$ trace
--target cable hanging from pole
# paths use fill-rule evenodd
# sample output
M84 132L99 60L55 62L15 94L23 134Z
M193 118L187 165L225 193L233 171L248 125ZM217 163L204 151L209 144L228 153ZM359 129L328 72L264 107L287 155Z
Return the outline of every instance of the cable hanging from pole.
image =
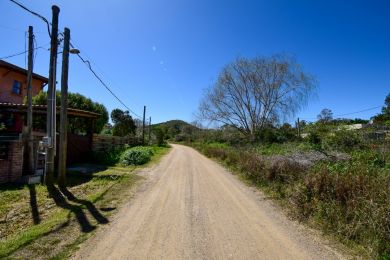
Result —
M46 23L47 27L48 33L51 39L50 25L49 21L43 16L33 11L21 4L14 0L8 0L22 8L23 9L38 17L44 21Z
M93 69L90 62L91 61L85 60L78 52L77 55L83 63L87 65L87 67L92 73L100 82L111 94L112 96L118 100L118 102L119 102L134 115L140 119L142 119L142 117L137 114L133 111L117 96L108 86L97 74ZM75 48L73 44L71 42L70 45L73 48Z
M0 60L8 59L14 57L21 55L22 55L28 52L28 50L18 53L2 57L0 57ZM35 48L32 50L42 49L47 50L42 46L40 46Z
M114 98L118 100L127 110L140 119L143 118L137 114L133 111L115 94L108 86L97 74L93 69L90 62L82 57L78 52L77 55L83 63L87 65L88 68L92 73L100 82L110 93ZM31 10L18 2L14 0L8 0L25 10L38 17L44 21L46 23L48 31L50 38L51 38L50 26L51 24L45 17ZM17 54L11 55L1 59L9 58L12 57L26 53L27 52L22 52ZM70 41L70 45L73 49L74 47L73 45ZM59 34L63 35L62 31Z
M381 106L377 106L365 109L358 111L341 114L335 115L332 117L337 118L343 116L349 115L356 114L369 111L379 108L380 108L384 105L379 105ZM299 119L308 120L315 120L318 118L311 117L309 118L301 118Z

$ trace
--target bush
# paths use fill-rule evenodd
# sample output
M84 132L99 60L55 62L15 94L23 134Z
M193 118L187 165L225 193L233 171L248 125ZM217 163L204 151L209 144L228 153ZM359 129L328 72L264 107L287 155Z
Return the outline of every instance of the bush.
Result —
M122 155L120 159L121 164L128 166L129 165L141 165L147 163L151 158L154 153L152 148L148 147L137 146L126 150Z
M336 131L333 135L329 135L325 140L325 144L328 148L337 150L342 151L347 151L347 152L358 149L362 149L365 146L362 139L360 135L355 131L339 130L341 131Z
M308 138L308 142L313 145L316 146L321 146L322 141L321 137L318 133L313 131L314 132L310 132Z
M159 126L153 129L154 134L156 138L156 144L161 147L166 146L165 135L164 131L161 126L160 128Z
M102 165L107 165L111 166L116 164L118 163L120 159L122 154L126 148L121 147L119 148L112 148L106 151L98 152L93 152L91 155L91 162L96 163Z

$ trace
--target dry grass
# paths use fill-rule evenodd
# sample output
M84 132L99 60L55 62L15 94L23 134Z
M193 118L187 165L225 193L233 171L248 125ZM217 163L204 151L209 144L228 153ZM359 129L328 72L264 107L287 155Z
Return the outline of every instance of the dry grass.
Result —
M387 259L390 255L390 181L389 154L383 155L371 150L365 150L352 153L348 156L343 156L339 162L335 156L315 156L321 158L314 164L300 163L302 158L294 161L294 157L278 155L266 156L253 153L253 149L235 149L228 147L196 143L192 145L207 156L218 159L241 174L245 179L258 186L265 187L275 198L283 200L295 217L302 221L313 223L327 233L356 248L360 248L360 253L370 257Z

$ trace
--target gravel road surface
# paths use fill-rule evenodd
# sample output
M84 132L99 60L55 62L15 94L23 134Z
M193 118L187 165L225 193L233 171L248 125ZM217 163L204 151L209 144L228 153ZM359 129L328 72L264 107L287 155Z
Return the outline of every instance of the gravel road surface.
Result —
M221 166L189 147L174 145L172 149L159 164L140 173L147 178L133 199L126 203L110 223L98 231L92 238L85 242L74 256L75 259L290 259L342 259L343 255L334 250L327 242L315 233L290 220L263 194L247 186Z

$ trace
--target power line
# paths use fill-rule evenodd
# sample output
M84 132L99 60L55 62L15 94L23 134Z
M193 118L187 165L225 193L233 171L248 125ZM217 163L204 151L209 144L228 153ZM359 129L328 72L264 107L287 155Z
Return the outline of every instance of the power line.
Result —
M0 60L8 59L14 57L21 55L22 55L28 52L28 50L24 51L19 53L17 53L3 57L0 57ZM43 47L48 45L43 45L45 46L40 46L33 49L33 50L42 49L47 50Z
M43 16L33 11L21 4L14 0L8 0L22 8L23 9L38 17L44 21L46 23L49 36L51 37L50 28L50 24L48 20Z
M119 89L121 88L117 87L118 85L114 80L114 79L110 77L110 75L103 70L96 62L92 61L92 60L89 55L84 49L80 49L80 48L78 45L77 49L84 55L82 56L89 60L91 64L99 74L101 77L106 79L110 84L111 88L116 87L114 88ZM121 92L121 98L124 99L130 99L126 92L125 93L124 91L123 96Z
M140 119L141 119L141 117L133 111L115 94L108 86L97 74L92 68L91 63L83 58L81 56L78 52L77 55L81 60L84 64L86 64L88 68L92 73L100 82L111 94L114 98L115 98L126 108L133 114ZM48 31L50 38L51 38L50 28L50 24L48 20L43 16L33 11L21 4L14 0L8 0L25 10L38 17L44 21L46 23ZM26 53L27 51L8 56L4 58L0 58L1 59L9 58ZM71 42L70 44L73 49L74 47L72 43ZM60 34L62 34L61 31Z
M348 115L355 114L368 111L373 110L379 108L383 107L381 106L383 105L379 106L378 106L362 110L354 112L342 114L337 115L334 117L339 117Z
M0 28L3 29L9 30L12 31L23 32L27 32L27 31L20 28L8 27L9 26L0 25ZM39 31L34 31L34 34L40 34L45 32Z
M379 105L381 106L377 106L361 110L353 112L346 113L342 114L335 115L332 117L337 118L348 115L356 114L369 111L379 108L380 108L384 105ZM312 117L310 118L301 118L299 119L308 120L316 120L317 118Z
M83 63L87 65L87 67L92 73L100 82L111 94L114 98L115 98L127 109L133 114L140 119L141 119L141 117L133 111L117 96L109 87L97 74L93 69L90 62L91 61L85 60L78 52L77 55ZM70 47L75 48L73 44L71 43L69 44L72 46Z

